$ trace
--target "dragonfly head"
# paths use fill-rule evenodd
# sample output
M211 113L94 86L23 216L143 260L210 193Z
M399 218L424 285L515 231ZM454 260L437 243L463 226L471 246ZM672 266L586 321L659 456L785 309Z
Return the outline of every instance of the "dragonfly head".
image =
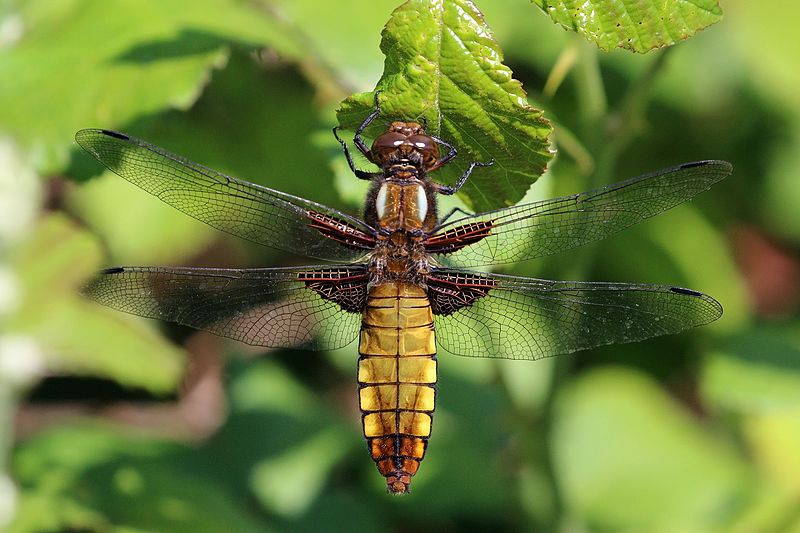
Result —
M374 140L370 153L372 162L383 168L402 162L406 162L425 170L432 168L437 162L439 158L439 151L437 142L425 133L424 127L419 123L411 121L393 121L385 132Z

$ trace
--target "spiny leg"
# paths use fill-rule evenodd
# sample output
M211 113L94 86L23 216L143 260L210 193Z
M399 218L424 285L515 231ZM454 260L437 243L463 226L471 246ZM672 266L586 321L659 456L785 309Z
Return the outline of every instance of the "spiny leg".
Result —
M359 126L356 131L354 137L354 143L361 153L371 161L371 153L369 149L363 141L361 135L366 128L380 113L380 109L379 96L381 92L376 90L374 100L375 106L375 110L371 112ZM355 165L346 142L338 136L338 126L333 128L333 133L336 139L340 144L342 148L349 166L354 175L360 179L371 180L376 174L358 169Z
M457 150L454 146L438 137L437 136L429 135L433 140L439 144L444 146L449 149L448 154L438 160L427 172L431 172L443 166L449 162L457 156Z
M370 180L374 177L374 173L368 172L357 168L353 160L346 142L338 136L338 126L333 128L333 133L336 139L340 143L350 169L357 178L365 180Z
M465 184L475 167L487 167L495 164L493 159L487 162L472 162L454 186L437 185L437 192L444 195L451 195L455 193Z
M439 219L437 228L444 225L447 220L451 218L454 214L458 212L468 217L475 214L466 211L459 207L455 207L448 212L445 216Z
M379 116L381 111L380 107L379 96L382 92L378 89L375 93L374 100L375 110L371 113L370 113L356 130L354 137L354 142L356 146L367 158L371 160L371 154L369 149L363 141L361 136L364 131L369 125L373 121Z

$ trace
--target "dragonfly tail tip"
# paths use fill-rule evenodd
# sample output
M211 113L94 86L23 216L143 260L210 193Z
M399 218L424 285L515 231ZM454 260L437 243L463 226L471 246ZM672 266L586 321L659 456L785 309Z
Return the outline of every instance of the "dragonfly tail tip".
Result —
M410 492L410 476L406 475L397 476L391 475L387 477L387 492L397 495L405 494Z

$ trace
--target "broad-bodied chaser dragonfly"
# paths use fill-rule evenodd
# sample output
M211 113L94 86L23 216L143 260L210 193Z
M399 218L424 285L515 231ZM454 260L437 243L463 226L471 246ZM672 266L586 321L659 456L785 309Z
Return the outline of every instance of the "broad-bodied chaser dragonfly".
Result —
M423 458L431 432L437 381L436 343L450 353L466 356L532 360L613 343L625 343L677 332L716 320L723 312L718 301L692 289L660 285L546 280L470 271L463 268L500 264L551 255L608 236L690 199L730 174L733 166L721 160L688 163L584 193L477 214L437 215L437 195L454 195L475 169L492 163L472 163L453 187L435 183L428 175L456 157L456 149L414 121L396 121L368 147L362 137L365 128L381 114L377 93L375 109L355 131L354 145L380 172L358 170L345 143L333 129L355 176L371 182L362 220L303 198L226 176L138 139L108 130L86 129L76 133L76 142L113 172L179 210L218 229L264 245L334 263L322 266L246 269L171 267L119 267L107 269L85 289L88 297L122 311L191 326L254 345L320 350L341 348L358 338L358 395L363 431L371 455L392 493L405 493Z

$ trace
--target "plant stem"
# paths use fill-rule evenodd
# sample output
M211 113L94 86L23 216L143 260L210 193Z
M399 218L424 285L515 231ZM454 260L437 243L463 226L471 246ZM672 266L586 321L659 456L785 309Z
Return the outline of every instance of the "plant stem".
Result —
M542 97L551 100L566 77L573 68L578 60L580 48L580 41L573 39L567 47L560 54L550 72L542 90Z
M596 157L597 166L594 180L595 185L606 185L611 179L619 157L630 144L644 129L646 109L655 83L666 64L666 59L672 49L671 47L657 52L655 57L644 72L629 89L623 98L617 110L606 117L604 130L608 132L608 140L603 144Z
M576 81L578 89L577 97L582 119L582 129L581 136L585 139L596 139L599 132L598 127L603 122L608 110L607 100L600 69L597 49L595 45L578 36L574 37L580 40L580 51L576 73ZM595 146L594 142L585 143L588 147Z

